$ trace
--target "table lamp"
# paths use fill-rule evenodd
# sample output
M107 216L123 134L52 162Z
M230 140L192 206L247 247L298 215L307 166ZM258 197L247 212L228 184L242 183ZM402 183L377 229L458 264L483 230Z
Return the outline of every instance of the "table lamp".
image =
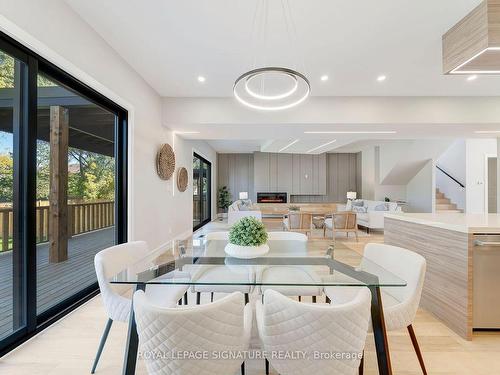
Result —
M357 197L357 192L355 192L349 191L351 192L347 192L347 199L350 200L355 200Z
M242 200L247 200L248 198L248 192L239 192L239 199Z

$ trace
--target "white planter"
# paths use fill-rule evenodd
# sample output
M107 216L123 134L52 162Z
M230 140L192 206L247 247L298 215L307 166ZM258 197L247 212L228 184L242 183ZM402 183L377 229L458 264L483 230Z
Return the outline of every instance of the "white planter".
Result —
M229 243L225 246L225 252L229 255L236 258L249 259L256 258L266 254L269 252L269 245L265 244L258 246L242 246Z

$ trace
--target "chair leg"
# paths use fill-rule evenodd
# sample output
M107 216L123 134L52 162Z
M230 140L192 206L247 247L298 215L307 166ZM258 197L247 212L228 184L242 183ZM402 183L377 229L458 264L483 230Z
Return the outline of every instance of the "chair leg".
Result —
M215 301L214 300L214 292L211 292L211 302Z
M241 365L241 375L245 375L245 363L244 361Z
M362 356L359 367L359 375L363 375L364 371L364 352L363 350Z
M249 294L247 293L244 294L245 300L245 304L248 304L249 302Z
M317 301L316 296L312 296L312 303L316 303Z
M301 296L298 296L298 301L301 302Z
M94 362L91 372L91 374L94 374L99 360L103 350L106 341L113 322L113 321L110 317L107 322L102 336L100 342L96 356Z
M265 374L268 375L269 375L269 362L266 358L265 360Z
M196 295L196 304L199 305L200 305L201 296L201 292L197 292Z
M419 361L420 365L421 368L424 375L428 375L426 370L424 361L419 346L414 330L412 325L409 325L407 328L415 351Z
M331 304L331 301L329 297L327 296L325 297L325 301L327 304Z
M357 230L353 233L355 233L356 242L359 242Z
M184 295L184 305L188 306L186 305L188 305L188 296L187 291Z

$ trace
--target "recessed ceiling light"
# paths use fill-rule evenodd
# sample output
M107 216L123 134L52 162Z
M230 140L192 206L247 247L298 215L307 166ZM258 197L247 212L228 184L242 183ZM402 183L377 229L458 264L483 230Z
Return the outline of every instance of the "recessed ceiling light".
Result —
M472 76L467 77L467 81L472 81L477 79L479 77L476 75L470 75Z
M323 75L320 77L321 81L327 81L329 78L329 76L327 75Z
M331 141L316 147L312 149L307 151L307 153L310 153L322 148L335 142L336 142L336 139Z
M378 83L379 82L382 82L386 80L387 77L384 75L379 75L377 78Z
M297 139L293 141L279 150L278 152L281 152L285 150L293 145L298 142L299 142L299 139Z
M197 78L198 82L203 83L206 81L205 77L203 76L198 76Z
M482 131L476 131L473 133L480 134L499 134L500 132L500 130L484 130Z
M304 131L304 134L394 134L397 132L395 131Z

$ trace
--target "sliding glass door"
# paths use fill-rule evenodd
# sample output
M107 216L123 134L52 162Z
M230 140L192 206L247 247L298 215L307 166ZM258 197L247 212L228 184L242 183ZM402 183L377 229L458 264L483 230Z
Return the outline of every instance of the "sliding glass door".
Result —
M126 241L127 112L117 105L15 41L0 33L0 356L98 292L98 288L93 260L96 253L105 248Z
M211 218L211 163L199 155L194 152L193 159L193 179L192 177L193 185L193 229L195 230L210 222Z
M10 55L4 51L0 49L0 341L24 328L26 324L26 292L24 258L24 250L20 244L19 237L17 193L14 186L19 173L18 156L18 148L14 145L18 141L20 125L22 120L22 101L24 90L22 83L23 75L26 70L26 64Z

